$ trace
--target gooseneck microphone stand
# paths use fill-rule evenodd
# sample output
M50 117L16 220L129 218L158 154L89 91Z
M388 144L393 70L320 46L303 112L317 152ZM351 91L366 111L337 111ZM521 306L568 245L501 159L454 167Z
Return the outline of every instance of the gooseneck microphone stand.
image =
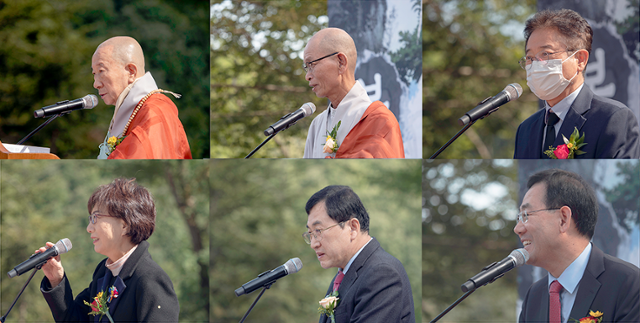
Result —
M0 323L4 323L6 318L16 303L19 298L22 294L34 276L37 271L47 262L45 261L36 266L20 291L7 311L4 316L0 317Z
M61 113L61 114L54 115L49 118L43 123L35 129L25 137L16 144L19 145L20 145L30 138L36 133L58 117L64 114L65 113Z

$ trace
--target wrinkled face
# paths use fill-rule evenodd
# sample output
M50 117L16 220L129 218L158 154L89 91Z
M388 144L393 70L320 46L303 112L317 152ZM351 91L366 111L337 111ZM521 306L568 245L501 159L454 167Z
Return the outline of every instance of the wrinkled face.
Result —
M313 248L322 267L326 269L333 267L344 268L351 257L348 250L348 245L350 240L349 235L349 227L345 224L343 229L339 224L322 232L320 239L316 239L312 233L310 246ZM329 217L326 211L325 202L323 201L315 205L311 210L308 217L307 227L310 233L315 230L322 230L338 223Z
M125 236L126 230L126 224L122 219L111 217L105 207L96 205L92 210L91 215L99 215L94 225L90 220L86 230L89 232L93 241L95 251L100 254L107 256L113 261L115 261L119 259L121 255L118 254L120 248L129 237Z
M562 64L563 76L567 79L571 79L576 73L578 69L578 62L574 55L571 59L567 59L573 52L567 52L568 49L577 50L576 48L567 48L558 32L552 28L545 28L541 29L536 29L530 36L526 45L526 56L536 56L541 57L542 52L552 53L556 53L549 56L549 59L556 59L567 60Z
M560 223L559 210L552 210L536 212L529 215L527 223L518 222L513 230L519 237L530 256L527 264L545 268L545 258L548 259L553 257L544 257L553 254L553 250L558 247L557 240L560 234ZM548 208L544 202L546 195L546 184L542 183L537 183L528 190L523 199L520 211L530 211L543 210Z
M334 93L337 92L339 85L339 67L337 55L333 55L313 63L309 64L309 68L305 75L305 77L316 96L320 98L332 98ZM316 45L316 41L312 39L305 48L304 53L304 60L305 64L313 61L333 53L329 51L323 50Z
M92 58L92 71L94 78L93 87L97 89L105 104L114 106L119 96L130 83L129 81L130 77L129 73L127 72L123 63L113 58L111 54L112 50L112 47L101 47L97 49Z

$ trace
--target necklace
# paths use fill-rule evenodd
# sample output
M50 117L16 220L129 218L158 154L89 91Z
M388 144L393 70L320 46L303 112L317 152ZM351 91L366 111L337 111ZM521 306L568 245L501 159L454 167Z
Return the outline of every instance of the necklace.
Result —
M152 95L156 93L169 93L173 95L175 97L180 99L181 95L170 91L159 89L157 89L150 92L144 97L143 97L133 111L124 128L122 132L123 137L126 133L130 124L137 114L139 110L148 98Z

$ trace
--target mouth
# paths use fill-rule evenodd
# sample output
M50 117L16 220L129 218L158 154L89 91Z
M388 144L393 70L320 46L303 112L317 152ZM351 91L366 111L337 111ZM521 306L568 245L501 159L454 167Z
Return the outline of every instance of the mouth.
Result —
M522 240L522 243L525 248L530 245L531 245L531 241L529 240Z
M320 252L316 252L317 258L319 259L325 255L325 254Z
M98 240L99 242L99 238L93 237L90 238L93 240L93 244L95 244Z
M311 85L313 84L308 85L312 88L312 91L315 91L315 87L318 85L316 84Z

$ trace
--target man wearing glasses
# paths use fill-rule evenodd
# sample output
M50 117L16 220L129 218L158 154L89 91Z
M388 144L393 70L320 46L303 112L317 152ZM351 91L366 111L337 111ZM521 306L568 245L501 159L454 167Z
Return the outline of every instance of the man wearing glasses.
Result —
M595 95L584 83L584 74L591 50L593 32L587 21L574 11L565 9L557 11L540 11L527 21L524 31L526 41L525 55L519 62L522 68L526 70L527 85L538 98L545 101L545 109L540 110L520 124L516 136L514 158L550 158L545 152L550 150L552 154L558 147L565 144L563 137L569 138L576 128L583 137L585 145L579 149L585 153L574 156L581 158L640 158L639 128L637 120L630 109L622 103Z
M345 31L337 28L327 28L316 33L309 41L304 50L304 61L305 77L313 91L320 98L328 98L330 102L329 107L314 119L309 129L303 158L404 158L404 151L399 124L391 111L381 101L371 102L364 87L355 80L357 53L354 41Z
M548 276L538 281L531 286L524 299L519 322L543 322L566 323L570 318L579 320L590 315L590 311L602 317L602 322L640 322L640 268L605 253L589 242L594 233L598 212L598 203L594 192L587 182L575 173L556 169L551 169L534 174L529 179L527 185L528 190L523 199L514 230L530 256L527 264L541 267L548 271Z
M323 268L338 267L338 272L329 286L327 295L337 292L338 304L334 311L335 322L415 322L414 308L411 287L406 271L400 261L382 249L378 241L368 234L369 216L358 196L348 186L328 186L313 195L306 204L306 211L308 215L307 227L308 231L303 234L304 239L314 250ZM322 313L319 323L332 321Z

